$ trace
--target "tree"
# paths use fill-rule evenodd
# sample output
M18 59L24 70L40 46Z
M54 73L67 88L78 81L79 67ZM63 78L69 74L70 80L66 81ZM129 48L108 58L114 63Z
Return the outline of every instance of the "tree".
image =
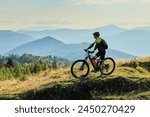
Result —
M27 64L24 68L25 68L24 73L24 74L28 75L31 75L30 68L29 64L28 66Z
M52 68L55 69L57 69L57 63L56 59L55 59L52 64Z
M9 58L6 64L6 67L15 67L15 65L12 59L10 58Z
M2 59L0 59L0 68L4 67L4 64Z
M35 64L34 67L33 71L34 69L34 73L38 73L38 72L42 71L42 67L41 64L37 63L39 64Z

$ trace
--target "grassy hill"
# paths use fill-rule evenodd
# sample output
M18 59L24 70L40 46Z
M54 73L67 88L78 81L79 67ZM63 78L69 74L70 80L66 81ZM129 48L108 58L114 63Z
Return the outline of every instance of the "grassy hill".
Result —
M98 78L96 77L100 74L99 73L93 74L95 73L90 73L88 77L84 79L74 79L70 73L70 68L60 68L56 70L41 72L32 76L28 77L25 81L15 80L10 80L0 81L0 99L47 99L47 100L51 99L55 100L56 99L66 99L64 100L71 99L136 99L150 99L150 57L145 57L147 58L142 58L131 60L126 61L122 60L116 61L117 66L115 72L111 75L103 79Z

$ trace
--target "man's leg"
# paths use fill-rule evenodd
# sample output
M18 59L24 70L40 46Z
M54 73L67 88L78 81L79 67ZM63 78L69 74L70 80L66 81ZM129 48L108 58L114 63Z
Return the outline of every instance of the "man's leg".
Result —
M100 54L99 50L94 57L98 58L99 57L100 57L101 52ZM99 69L99 65L98 60L95 67L96 67L96 71L97 70Z
M96 66L97 68L101 67L99 65L101 65L105 57L105 52L101 51L100 50L97 54L96 52L96 55L94 55L99 57L99 55L101 60L100 63L101 64L97 63Z
M100 60L101 58L100 65L102 71L103 64L105 57L106 52L105 51L101 51L100 54ZM103 73L101 72L100 76L98 77L103 78L105 77Z
M100 58L102 62L101 63L104 61L105 57L106 51L101 51L100 54Z

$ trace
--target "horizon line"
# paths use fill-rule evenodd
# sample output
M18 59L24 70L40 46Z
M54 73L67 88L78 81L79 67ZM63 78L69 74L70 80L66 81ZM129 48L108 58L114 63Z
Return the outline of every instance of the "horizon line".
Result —
M93 28L80 28L66 27L61 27L63 28L59 27L58 28L50 27L46 27L42 26L44 27L41 26L41 28L37 26L37 29L35 25L35 27L29 27L21 28L13 29L9 28L3 29L0 28L1 31L7 31L5 30L12 31L18 31L22 30L33 31L42 31L46 30L44 31L49 30L64 30L62 29L66 30L64 29L77 30L92 30L96 29L101 28L112 26L124 29L130 30L144 27L149 27L150 25L139 26L127 28L127 27L122 26L114 24L106 24L108 25L104 25Z

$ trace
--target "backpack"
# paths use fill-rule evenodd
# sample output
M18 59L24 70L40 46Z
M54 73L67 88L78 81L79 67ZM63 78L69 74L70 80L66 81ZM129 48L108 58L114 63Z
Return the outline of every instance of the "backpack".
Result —
M104 49L108 49L108 45L104 39L102 39L102 46Z

